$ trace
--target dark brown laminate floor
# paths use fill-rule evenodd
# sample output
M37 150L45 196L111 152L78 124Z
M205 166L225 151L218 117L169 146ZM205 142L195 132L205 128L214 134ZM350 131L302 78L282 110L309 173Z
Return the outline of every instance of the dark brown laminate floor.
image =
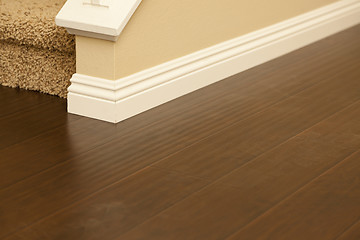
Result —
M352 239L359 235L360 201L360 25L304 48L153 109L116 125L66 114L66 101L46 95L0 87L0 239L100 239L104 240L163 239Z
M340 235L339 238L336 239L341 240L347 240L360 239L360 219L355 223Z

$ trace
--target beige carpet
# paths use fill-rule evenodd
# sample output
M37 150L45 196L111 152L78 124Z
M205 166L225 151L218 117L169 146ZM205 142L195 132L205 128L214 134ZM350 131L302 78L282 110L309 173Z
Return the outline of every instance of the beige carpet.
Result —
M56 15L66 0L0 0L0 84L12 87L18 87L31 90L35 90L54 95L66 97L66 88L68 87L71 76L75 71L75 46L74 37L68 34L65 29L57 27L54 20Z

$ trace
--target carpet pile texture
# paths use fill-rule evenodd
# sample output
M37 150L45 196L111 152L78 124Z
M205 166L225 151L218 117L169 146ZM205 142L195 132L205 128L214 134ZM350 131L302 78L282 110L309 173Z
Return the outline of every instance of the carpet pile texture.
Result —
M30 90L34 90L62 97L66 97L68 87L70 83L70 78L75 72L75 44L74 37L68 34L64 28L60 28L55 25L55 17L65 2L67 0L0 0L0 84L4 86L14 87L18 87Z

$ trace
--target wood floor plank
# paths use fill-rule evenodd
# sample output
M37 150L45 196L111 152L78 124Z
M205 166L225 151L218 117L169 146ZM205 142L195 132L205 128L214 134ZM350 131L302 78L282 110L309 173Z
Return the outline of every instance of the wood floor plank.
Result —
M80 118L78 116L65 114L66 108L66 101L62 99L58 99L55 101L49 101L36 105L29 110L25 110L20 107L20 109L12 114L0 118L0 124L1 128L0 133L0 150L50 130L57 127L66 125L68 121L73 121ZM22 101L16 105L22 105Z
M238 232L228 239L295 239L321 239L325 240L330 239L334 239L360 217L360 180L359 176L360 170L360 151L354 154L299 191L282 203L269 211L260 218L251 223L250 225Z
M75 158L70 162L0 192L0 205L7 206L3 211L4 216L10 216L4 223L11 223L5 229L10 229L14 226L25 226L62 208L91 194L133 172L142 164L146 166L155 160L160 159L167 146L160 142L156 142L157 138L155 134L166 137L170 134L159 129L154 129L152 134L142 129L143 137L136 136L137 141L145 141L137 143L139 147L127 141L105 145L99 150L91 151L79 158ZM360 99L358 92L360 88L359 83L351 78L352 74L342 73L338 76L332 73L333 77L306 90L253 117L241 124L234 125L231 130L226 130L226 134L222 132L187 149L179 152L168 158L170 162L175 162L207 156L204 162L208 159L222 160L223 164L217 162L217 168L212 168L218 178L240 165L233 165L223 154L229 153L236 158L237 164L249 160L300 132L350 104L354 101ZM22 204L18 200L24 201L24 195L28 196L25 214L11 210ZM142 149L151 139L156 148L148 152L139 152L138 149ZM338 96L331 105L326 104L334 95ZM42 193L42 198L36 200L30 198ZM222 165L229 165L232 167L224 171ZM218 140L219 136L223 136L217 149ZM259 141L256 147L251 139ZM126 150L120 146L128 144ZM293 106L293 110L289 110L288 105ZM341 85L337 79L342 78ZM195 168L197 164L189 163ZM237 203L241 197L235 198ZM209 142L202 148L204 142ZM221 175L217 170L222 169ZM21 213L21 221L17 220L20 216ZM218 197L212 199L219 201ZM327 97L325 93L330 93ZM36 210L36 215L32 212ZM42 228L45 223L41 223Z
M58 97L48 95L44 94L40 94L37 92L24 90L24 89L4 87L0 85L0 119L4 117L8 117L8 116L18 112L28 111L31 110L39 105L59 102L59 99ZM64 102L66 100L60 100L60 101Z
M238 76L234 76L228 79L154 109L114 126L85 118L75 121L68 119L65 124L58 127L42 133L38 131L23 135L21 129L28 129L28 124L20 119L16 120L16 130L7 132L11 137L9 143L6 137L3 138L5 143L11 146L0 150L0 166L1 175L0 188L7 187L17 182L70 159L89 150L97 145L102 145L118 138L125 138L130 135L135 135L141 129L161 124L165 129L174 133L172 137L179 139L181 135L188 134L185 144L176 147L173 151L192 143L235 122L248 117L287 97L316 84L319 80L312 77L311 72L317 68L316 63L323 58L328 69L335 69L331 63L338 58L354 50L350 47L342 50L342 40L348 38L353 33L349 31L333 37L336 41L329 38L308 47L306 51L297 51L287 56L270 62L257 68L245 72ZM47 126L47 118L37 118L37 126ZM2 87L1 93L6 92L13 96L15 90ZM67 116L64 111L62 116L57 119L53 119L54 124ZM180 134L172 129L179 129L184 133ZM18 112L22 112L22 108L17 104ZM199 129L198 124L203 124L203 128ZM14 118L9 123L14 124ZM301 63L303 68L297 66ZM37 102L30 101L33 105ZM326 67L321 70L327 71Z
M147 168L139 173L130 176L120 183L112 186L105 190L102 194L90 199L79 207L70 209L71 219L66 215L61 218L56 218L55 222L46 222L45 228L47 225L50 231L35 229L20 233L10 238L17 239L84 239L88 240L93 239L103 239L105 235L107 239L114 239L121 233L127 231L147 218L166 208L207 184L204 180L184 176L152 168ZM54 226L62 226L55 229Z
M324 77L328 80L323 82L271 107L264 111L250 118L240 122L203 141L196 145L196 151L192 148L183 150L182 157L175 160L170 158L155 164L156 167L167 169L198 177L212 179L216 179L258 155L268 150L292 136L297 134L307 128L347 106L355 101L359 100L360 84L360 63L356 63L350 70L340 73L328 75L320 74L319 78Z
M360 239L360 220L359 220L348 229L337 238L337 240L353 240Z
M0 189L8 187L18 182L41 172L58 164L68 160L75 156L79 155L96 147L104 141L111 138L116 127L113 124L81 119L82 120L73 121L46 132L30 139L1 150L0 151L1 158L0 159Z
M138 226L118 239L138 239L224 239L232 234L288 196L323 172L337 164L360 148L360 101L341 112L326 120L244 165L221 179ZM240 238L244 239L258 239L256 238ZM256 230L261 232L261 227ZM267 224L272 225L269 221Z

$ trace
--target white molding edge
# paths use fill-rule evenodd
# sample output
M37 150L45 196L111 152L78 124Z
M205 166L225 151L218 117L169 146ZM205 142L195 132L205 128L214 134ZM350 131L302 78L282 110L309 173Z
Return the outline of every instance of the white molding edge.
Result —
M115 42L122 31L141 2L141 0L67 0L67 1L57 15L55 21L58 26L65 27L69 33L93 38L98 38Z
M68 90L68 112L110 122L116 123L169 101L243 71L273 59L360 23L360 0L342 0L337 2L260 30L171 61L115 81L97 78L78 74L74 74L71 80L72 83Z

